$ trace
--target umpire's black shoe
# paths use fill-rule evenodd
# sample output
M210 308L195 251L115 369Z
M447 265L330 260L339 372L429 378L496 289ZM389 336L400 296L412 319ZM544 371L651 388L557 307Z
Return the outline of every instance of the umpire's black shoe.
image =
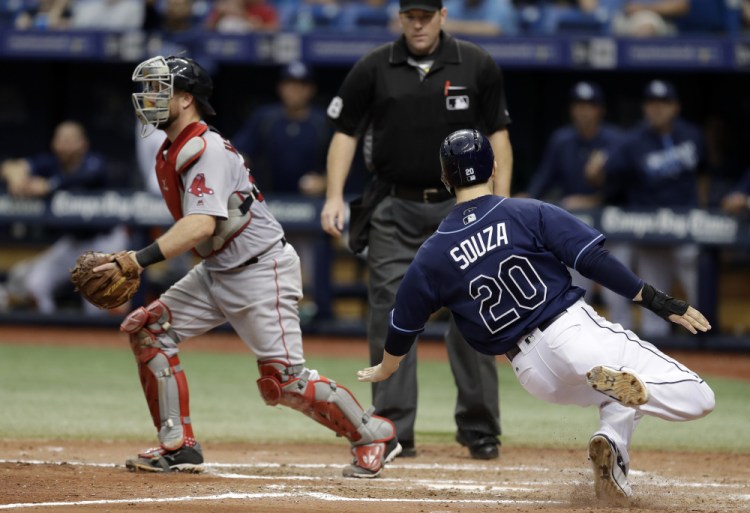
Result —
M400 442L402 450L398 457L412 458L417 456L417 449L416 451L414 440L404 440Z
M141 453L135 458L126 460L126 468L132 471L163 472L178 471L184 472L199 473L204 471L202 451L200 444L196 442L194 446L189 446L185 445L178 449L173 451L168 451L161 447L150 449Z
M459 431L456 435L456 441L463 446L468 447L470 454L472 458L484 460L495 459L499 457L499 448L500 442L496 436L483 434L483 433L472 431Z

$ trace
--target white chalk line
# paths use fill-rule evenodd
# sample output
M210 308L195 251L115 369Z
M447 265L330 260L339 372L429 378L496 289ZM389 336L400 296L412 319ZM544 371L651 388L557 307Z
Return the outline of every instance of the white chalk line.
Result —
M304 490L295 490L291 492L245 493L228 493L219 495L164 498L109 499L67 502L23 503L0 505L0 510L17 509L36 507L79 506L111 504L233 500L253 500L275 498L300 498L305 497L327 501L366 502L400 502L488 504L504 504L561 505L566 503L560 501L540 500L486 499L430 499L347 497L327 493ZM546 486L559 483L551 481L514 482L512 486L482 484L472 480L412 479L409 488L413 490L415 485L434 490L456 490L487 493L498 492L533 492ZM428 469L440 470L481 471L489 469L511 471L532 471L549 472L549 468L518 466L452 465L426 464L390 464L389 469L421 470ZM236 468L257 469L280 468L340 468L340 465L326 464L285 464L260 462L256 463L211 463L203 465L213 469ZM266 476L208 471L211 476L228 479L268 480L281 481L329 481L339 478L308 476ZM736 488L742 484L699 482L686 482L663 478L658 482L650 482L648 486L695 488ZM119 464L70 461L59 462L39 460L16 460L0 459L0 464L6 463L32 465L64 465L106 468L123 467ZM724 498L750 502L750 494L724 494ZM403 483L402 479L382 477L377 482L390 483ZM288 485L278 484L266 488L287 489ZM568 472L581 473L576 469L563 469ZM640 470L640 475L649 475Z
M277 493L230 493L206 496L158 498L96 500L65 502L20 503L14 504L0 505L0 509L17 509L35 507L79 506L146 503L161 503L199 501L241 500L252 500L278 498L293 498L297 499L305 497L324 501L337 502L370 502L393 503L424 503L481 504L512 505L519 504L542 505L563 505L565 502L557 501L509 500L503 499L467 499L459 500L455 499L397 498L372 498L368 497L356 498L344 497L326 493L317 492Z

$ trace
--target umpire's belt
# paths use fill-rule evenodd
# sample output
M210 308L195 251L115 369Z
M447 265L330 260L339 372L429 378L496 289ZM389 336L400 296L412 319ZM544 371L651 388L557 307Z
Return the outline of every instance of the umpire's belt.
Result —
M390 195L397 198L405 200L423 203L440 203L452 198L453 196L445 187L431 188L417 188L398 185L394 184L391 188Z
M263 252L247 260L233 269L237 269L258 263L260 258L270 251L276 244L273 245ZM283 236L278 242L284 247L287 243L286 239Z
M567 309L562 311L553 317L543 322L537 326L537 329L542 332L543 332L557 320L567 313ZM520 345L527 338L525 335L518 344L515 344L512 348L508 350L505 354L509 361L511 361L521 352ZM531 330L530 333L535 330Z

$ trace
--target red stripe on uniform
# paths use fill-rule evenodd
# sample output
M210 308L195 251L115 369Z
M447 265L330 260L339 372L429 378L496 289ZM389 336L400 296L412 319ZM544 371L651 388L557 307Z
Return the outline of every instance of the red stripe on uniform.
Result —
M283 325L281 311L279 307L280 305L280 292L278 280L278 273L277 269L278 265L278 261L274 258L274 269L276 289L277 300L276 301L276 309L282 336L281 336L283 345L285 350L286 358L288 364L290 363L288 350L285 338L285 331Z

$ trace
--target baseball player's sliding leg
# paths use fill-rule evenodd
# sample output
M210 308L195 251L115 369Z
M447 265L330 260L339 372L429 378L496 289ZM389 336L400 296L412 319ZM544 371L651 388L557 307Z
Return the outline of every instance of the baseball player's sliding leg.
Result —
M141 470L155 472L175 470L194 472L201 472L203 460L202 450L193 435L189 411L189 395L187 381L177 354L169 356L159 341L159 337L169 337L175 344L177 340L171 326L171 315L169 309L161 301L155 301L146 308L140 308L131 313L122 323L121 330L129 333L131 346L137 362L140 379L152 419L157 430L160 447L148 450L134 458L126 461L126 467L131 470Z
M280 360L263 360L258 362L261 377L257 381L261 396L268 405L274 406L280 404L297 410L347 439L352 445L353 463L344 469L344 477L370 478L378 476L385 464L389 462L401 452L401 448L396 437L395 426L390 420L375 415L363 409L348 389L302 365L290 366Z
M534 396L558 404L597 405L600 409L601 426L589 442L589 455L594 471L596 490L599 495L611 499L626 499L630 494L630 486L627 479L629 459L628 450L635 427L643 414L673 421L685 421L703 417L715 407L713 391L698 375L631 332L601 317L581 299L562 317L543 332L533 332L533 345L513 359L513 368L522 386Z

